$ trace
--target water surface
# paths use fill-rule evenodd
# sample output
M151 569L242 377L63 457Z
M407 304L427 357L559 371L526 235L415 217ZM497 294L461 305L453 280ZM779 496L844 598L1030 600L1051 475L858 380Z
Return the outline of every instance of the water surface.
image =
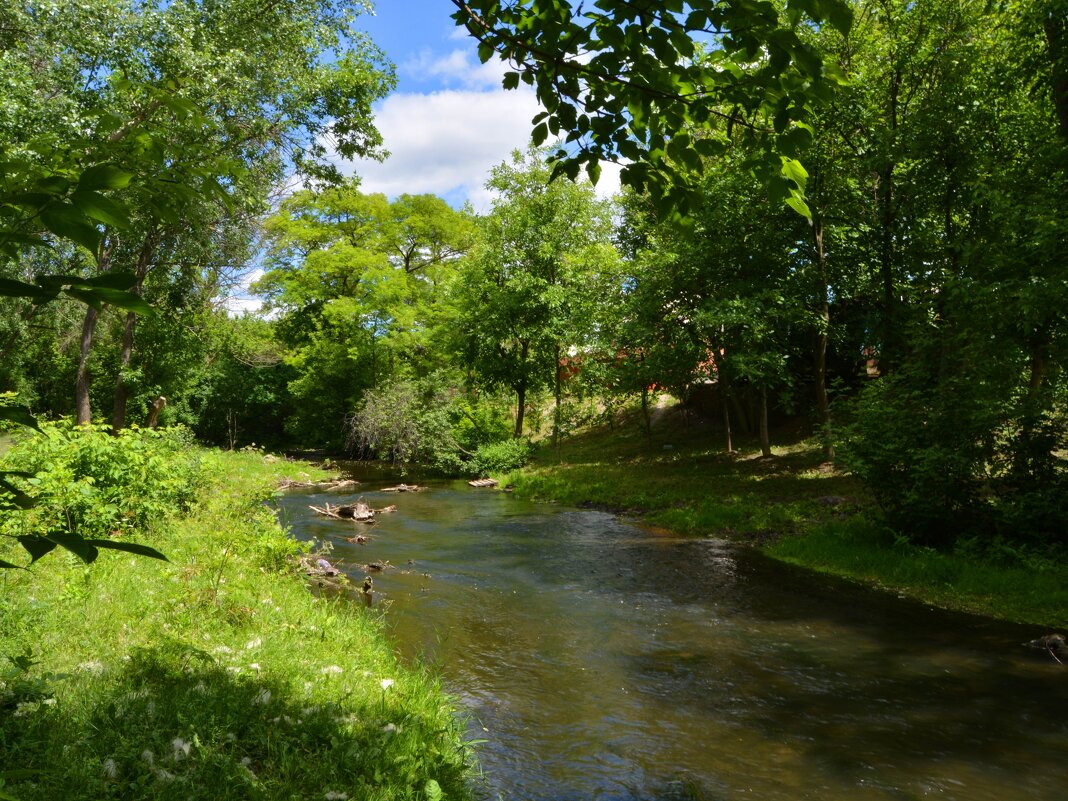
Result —
M335 558L361 583L366 562L387 561L396 567L374 575L376 604L386 605L389 629L403 655L435 662L470 720L471 737L486 740L479 748L485 797L539 801L574 799L721 799L882 801L929 798L965 801L1061 800L1068 785L1068 669L1022 643L1043 632L940 611L797 570L718 540L681 538L598 512L530 503L497 491L469 489L463 482L435 482L423 493L383 494L378 479L345 494L288 494L280 502L296 536L332 540ZM306 505L349 502L359 496L375 507L396 504L400 509L372 527L315 518ZM358 532L372 535L367 545L349 544L344 538Z

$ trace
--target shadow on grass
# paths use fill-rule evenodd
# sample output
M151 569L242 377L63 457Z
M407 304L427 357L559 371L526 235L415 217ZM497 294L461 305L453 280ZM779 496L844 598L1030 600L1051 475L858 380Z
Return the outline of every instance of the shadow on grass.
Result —
M138 651L117 673L79 674L56 703L27 704L0 722L0 764L28 777L9 781L3 790L21 801L36 799L150 798L154 799L425 798L443 790L451 798L466 798L464 757L448 731L416 714L375 685L363 698L350 694L323 704L288 683L261 678L255 668L238 673L218 665L212 655L176 642Z

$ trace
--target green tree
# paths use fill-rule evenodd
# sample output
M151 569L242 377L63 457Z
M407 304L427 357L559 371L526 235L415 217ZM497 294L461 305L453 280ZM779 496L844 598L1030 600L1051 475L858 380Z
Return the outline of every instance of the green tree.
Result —
M589 308L607 274L611 275L617 255L610 242L611 230L610 205L597 199L591 185L551 179L551 172L538 150L530 150L525 154L515 151L511 161L495 166L486 187L497 193L492 212L481 221L478 238L457 286L459 346L463 361L483 385L508 388L516 395L515 438L522 436L528 392L551 387L554 395L554 440L560 434L564 358L581 354L592 334Z

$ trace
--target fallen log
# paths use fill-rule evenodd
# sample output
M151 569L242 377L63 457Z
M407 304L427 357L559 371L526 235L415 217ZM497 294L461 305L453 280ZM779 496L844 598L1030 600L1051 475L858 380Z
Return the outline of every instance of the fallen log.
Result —
M323 507L318 507L314 505L308 505L312 510L321 515L337 519L347 519L365 523L373 523L375 512L364 501L359 501L354 504L334 506L328 503Z
M468 482L469 486L477 488L493 487L497 487L499 482L497 480L490 478L480 479L472 480Z
M338 479L323 481L298 481L287 479L283 479L279 485L280 489L300 488L301 489L312 489L322 491L349 490L358 486L359 482L349 479Z
M417 492L422 491L426 488L424 486L400 484L392 487L383 488L381 492Z

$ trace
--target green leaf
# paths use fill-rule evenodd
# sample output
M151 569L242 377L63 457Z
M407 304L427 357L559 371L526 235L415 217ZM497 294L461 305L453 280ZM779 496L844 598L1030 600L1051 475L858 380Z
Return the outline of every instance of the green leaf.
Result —
M600 164L596 161L590 161L587 165L586 170L592 184L596 185L600 177L602 170Z
M30 298L39 303L49 302L57 296L58 292L51 292L41 287L10 279L0 278L0 296L13 297L23 297Z
M21 545L31 556L31 565L35 562L52 551L57 547L57 543L53 541L37 535L22 535L17 538Z
M0 569L24 569L22 566L14 564L5 560L0 559ZM13 799L13 797L6 795L0 789L0 799Z
M37 421L27 407L17 406L6 406L0 405L0 421L7 421L16 423L27 426L40 431Z
M87 279L72 280L67 283L81 287L100 288L105 288L117 290L128 290L136 284L137 278L133 272L110 272Z
M800 195L792 194L785 199L785 203L796 212L807 219L811 220L812 214L810 209Z
M126 187L133 178L133 174L110 164L93 165L83 172L78 184L79 190L118 189Z
M80 190L71 195L71 202L88 217L99 222L116 227L124 228L130 226L130 220L124 208L113 201L96 192Z
M90 539L84 541L92 545L101 548L122 551L165 561L169 561L165 555L151 547L140 544L106 539Z
M428 801L440 801L445 796L438 782L433 779L428 779L424 786L424 793Z
M80 211L71 205L54 203L43 210L40 215L42 221L47 229L56 235L70 240L86 248L95 255L98 249L101 237L99 232L85 217Z
M783 157L781 171L784 176L794 182L798 188L803 191L807 183L808 174L800 161L791 158Z
M67 294L78 299L99 310L105 303L140 314L155 315L155 309L139 296L129 292L103 287L95 287L88 289L81 289L73 287L66 291Z
M512 90L517 88L519 84L519 74L515 72L508 72L503 76L502 85L505 90Z

